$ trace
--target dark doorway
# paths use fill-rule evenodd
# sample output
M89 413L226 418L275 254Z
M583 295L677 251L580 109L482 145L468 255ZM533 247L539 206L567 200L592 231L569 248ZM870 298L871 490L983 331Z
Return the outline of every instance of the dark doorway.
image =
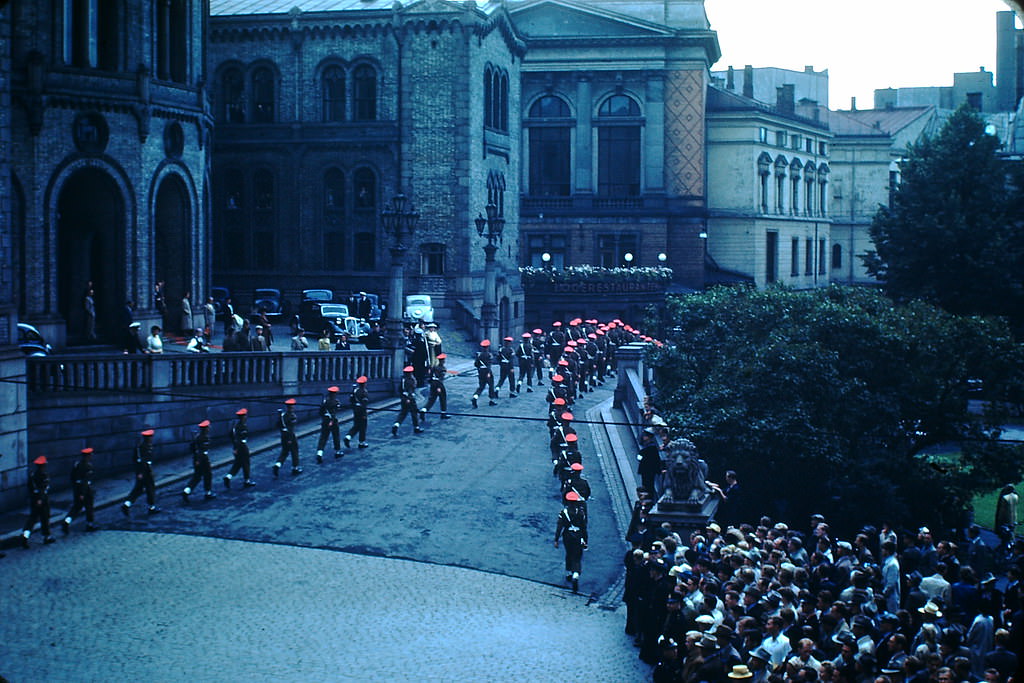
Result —
M125 307L123 250L122 241L125 230L125 211L123 199L116 183L106 172L94 168L85 168L72 174L61 189L57 204L57 223L58 245L57 297L58 311L66 322L68 345L86 343L84 301L88 283L92 283L96 313L96 332L100 339L109 343L119 339L121 318Z
M181 302L184 294L191 289L189 240L190 230L190 206L187 189L178 175L167 175L160 183L157 191L154 216L155 250L155 279L164 281L167 300L168 316L165 326L175 330L179 330L181 317Z

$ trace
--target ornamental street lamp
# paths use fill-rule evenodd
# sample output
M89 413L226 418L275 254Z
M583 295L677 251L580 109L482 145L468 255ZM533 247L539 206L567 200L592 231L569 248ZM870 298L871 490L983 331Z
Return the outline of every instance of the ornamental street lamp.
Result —
M657 257L659 262L659 263L663 264L667 261L667 256L664 252L660 252Z
M624 258L627 267L631 267L634 259L634 255L630 252L625 252Z
M550 269L551 265L551 260L552 258L550 252L545 252L541 254L541 259L543 263L543 267L546 269Z
M399 193L381 210L381 219L385 232L391 239L391 288L386 323L387 340L393 356L392 373L396 389L400 384L404 362L403 318L404 304L404 262L407 249L406 240L412 236L420 216L403 193Z
M498 215L497 206L491 201L485 206L486 217L479 214L474 220L479 236L486 238L487 242L484 246L485 254L485 279L483 303L481 313L482 337L496 343L497 339L492 339L497 327L495 254L498 248L497 243L501 241L505 219Z

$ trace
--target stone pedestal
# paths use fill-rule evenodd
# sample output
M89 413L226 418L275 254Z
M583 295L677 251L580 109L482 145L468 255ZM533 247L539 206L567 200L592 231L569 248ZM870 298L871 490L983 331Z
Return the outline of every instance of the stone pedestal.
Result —
M691 531L697 530L703 531L709 520L713 518L717 512L719 501L717 496L710 494L706 494L697 500L675 501L666 500L664 495L655 505L650 512L651 527L658 526L664 522L670 522L674 531L678 532L685 540Z

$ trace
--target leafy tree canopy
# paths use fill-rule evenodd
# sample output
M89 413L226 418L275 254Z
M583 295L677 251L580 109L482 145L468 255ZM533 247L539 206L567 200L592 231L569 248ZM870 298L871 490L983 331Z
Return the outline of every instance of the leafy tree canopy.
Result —
M1024 196L1020 164L1003 161L998 155L999 140L985 133L985 121L966 104L952 114L938 134L910 145L901 168L901 183L893 198L892 208L880 207L870 231L876 249L862 257L869 273L884 283L887 293L898 300L923 299L956 313L1008 315L1019 332L1024 321Z
M990 319L958 317L918 300L899 306L876 290L835 287L809 291L716 288L705 293L669 299L667 318L678 326L659 335L671 342L652 353L660 409L677 433L693 440L714 473L730 467L738 472L753 514L766 513L792 520L820 510L832 521L855 523L886 518L893 522L953 524L949 516L975 494L1020 478L1022 449L997 442L1006 416L1000 401L988 404L983 415L969 414L968 399L980 379L992 396L1004 391L1007 383L1020 384L1020 353L1004 323Z

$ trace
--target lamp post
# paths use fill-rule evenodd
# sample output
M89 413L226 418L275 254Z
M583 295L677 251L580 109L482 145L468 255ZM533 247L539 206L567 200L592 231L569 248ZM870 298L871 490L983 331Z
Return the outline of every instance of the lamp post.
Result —
M546 270L551 268L551 260L552 258L550 252L545 252L541 254L541 259L543 263L543 266Z
M667 260L667 256L664 252L660 252L657 257L659 262L659 263L663 265L666 261Z
M404 301L404 261L407 248L405 241L412 236L420 215L414 208L403 193L399 193L381 210L381 218L384 229L391 239L391 288L386 322L388 346L393 354L392 375L397 390L402 377L404 342L402 337Z
M482 338L491 340L494 344L497 339L492 339L497 327L497 308L495 299L496 291L495 255L498 248L497 243L501 241L505 220L498 215L497 206L492 202L485 206L486 216L480 215L474 220L479 236L486 238L487 242L484 246L485 254L485 279L483 303L481 313Z
M624 259L626 263L626 267L631 267L634 259L634 255L630 252L625 252Z

